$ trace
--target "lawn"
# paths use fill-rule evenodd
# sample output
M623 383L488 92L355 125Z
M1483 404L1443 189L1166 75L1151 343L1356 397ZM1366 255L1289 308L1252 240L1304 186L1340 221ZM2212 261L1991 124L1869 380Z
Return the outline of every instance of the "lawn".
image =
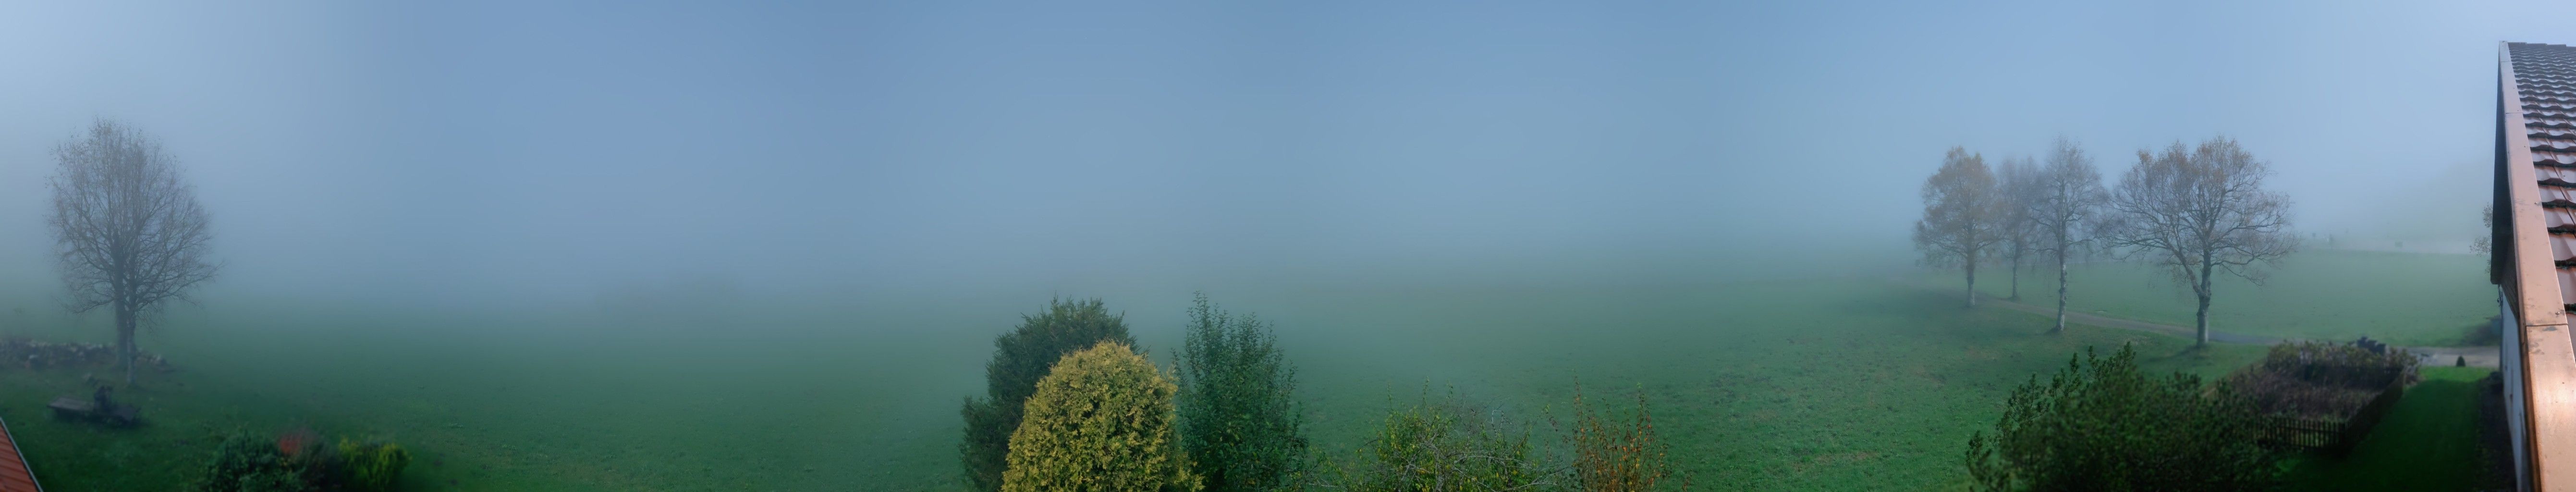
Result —
M2299 460L2291 475L2298 490L2335 491L2455 491L2509 488L2511 484L2481 484L2477 439L2477 381L2495 371L2481 368L2426 367L2422 382L2410 389L2395 408L2350 455L2342 459L2310 458Z
M1044 302L1048 290L1028 290L737 309L710 316L640 316L569 309L477 312L409 306L289 303L236 294L209 296L203 309L184 309L143 342L182 368L120 395L142 401L150 427L99 431L45 418L43 401L79 389L82 370L0 370L0 406L47 485L60 490L170 489L188 478L220 430L309 426L324 433L392 436L419 454L404 483L417 490L956 490L957 405L978 392L992 337ZM1989 428L2011 386L2060 367L2084 348L2140 343L2148 368L2219 375L2259 356L2261 347L2226 346L2187 356L2180 338L2082 327L2051 337L2041 316L1999 309L1963 310L1949 294L1878 274L1725 281L1534 278L1446 283L1416 279L1253 281L1207 287L1214 299L1235 311L1255 311L1277 324L1320 446L1339 454L1360 443L1391 405L1449 390L1520 418L1552 440L1542 415L1562 410L1578 378L1595 399L1645 390L1675 460L1705 488L1719 490L1939 490L1965 487L1958 456L1969 433ZM1123 285L1092 291L1123 312L1158 363L1168 363L1191 286ZM76 325L39 312L0 331L53 339L105 340L101 322Z
M2480 326L2495 313L2495 289L2486 279L2483 258L2475 255L2317 250L2289 256L2262 286L2230 276L2216 283L2210 323L2214 331L2281 337L2348 341L2364 335L2398 345L2456 346L2472 326ZM2187 289L2171 281L2161 269L2141 263L2077 264L2070 269L2070 308L2118 318L2141 320L2188 327L2193 325L2196 306ZM2036 267L2023 273L2020 302L2051 307L2056 302L2054 270ZM1998 297L2010 294L2010 279L2002 268L1980 270L1978 290ZM1953 269L1945 275L1912 276L1920 285L1957 290L1964 279Z

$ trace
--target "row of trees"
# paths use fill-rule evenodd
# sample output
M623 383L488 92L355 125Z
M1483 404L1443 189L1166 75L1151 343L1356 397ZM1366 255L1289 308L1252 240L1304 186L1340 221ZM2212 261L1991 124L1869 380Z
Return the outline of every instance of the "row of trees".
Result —
M2208 342L2208 316L2216 276L2233 275L2261 284L2267 267L2298 248L2297 237L2289 232L2288 200L2263 186L2272 171L2235 141L2222 135L2189 147L2178 141L2161 150L2143 149L2115 187L2105 188L2091 157L2075 141L2059 137L2042 163L2029 158L2005 159L1996 172L1981 155L1956 146L1948 151L1940 169L1923 184L1924 215L1915 225L1913 240L1929 265L1964 267L1968 307L1976 305L1975 275L1979 264L1994 263L2012 268L2012 298L2019 299L2018 274L2028 255L2046 255L2054 261L2059 281L2055 332L2065 328L2070 255L2099 250L2122 259L2143 259L2166 269L2174 281L2190 289L2197 301L2196 327L2199 344Z
M1640 393L1633 419L1623 420L1584 404L1578 387L1573 422L1565 432L1572 456L1561 464L1532 455L1528 431L1453 397L1391 412L1374 440L1343 461L1311 453L1303 414L1293 397L1294 375L1267 324L1252 316L1223 312L1201 295L1192 306L1183 346L1166 374L1135 347L1121 316L1109 313L1100 301L1056 301L997 340L985 399L969 398L962 410L967 425L961 451L968 483L978 491L1261 491L1317 489L1375 491L1558 490L1596 492L1636 492L1670 488L1672 473Z

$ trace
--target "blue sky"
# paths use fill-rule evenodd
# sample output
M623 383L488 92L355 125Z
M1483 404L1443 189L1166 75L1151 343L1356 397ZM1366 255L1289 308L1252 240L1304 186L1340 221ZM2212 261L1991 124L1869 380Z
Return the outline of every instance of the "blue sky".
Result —
M2306 231L2425 241L2472 235L2488 153L2497 41L2576 42L2537 18L2565 12L2563 4L2463 2L2032 2L2015 4L1358 2L1095 4L945 2L770 4L440 2L435 4L46 2L0 5L0 137L0 276L50 279L41 215L51 147L97 115L123 119L159 136L185 163L218 224L228 287L314 295L389 284L495 295L582 295L606 284L674 276L717 276L759 286L862 288L908 283L1030 283L1062 288L1138 275L1177 279L1408 266L1649 265L1678 258L1748 261L1782 250L1900 251L1918 207L1916 188L1954 144L1994 156L2036 154L2058 134L2081 139L2111 176L2141 147L2226 133L2273 163Z

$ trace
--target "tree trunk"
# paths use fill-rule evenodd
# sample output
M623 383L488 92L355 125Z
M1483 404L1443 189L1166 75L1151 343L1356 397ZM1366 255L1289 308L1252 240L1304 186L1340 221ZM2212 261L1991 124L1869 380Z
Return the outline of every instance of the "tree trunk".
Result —
M2210 301L2210 296L2203 294L2198 298L2198 309L2196 317L2197 345L2204 346L2209 342L2208 316Z
M2066 326L2067 292L2068 272L2065 246L2062 240L2056 254L2058 278L2056 323L2050 333L2062 333Z
M2211 292L2213 285L2210 276L2213 272L2212 266L2208 261L2208 255L2204 255L2203 261L2196 291L2198 304L2196 318L2197 346L2207 346L2209 339L2209 328L2208 315L2212 297Z
M2013 255L2011 261L2011 288L2008 300L2017 301L2021 299L2018 289L2020 266L2022 266L2023 255L2017 250Z
M135 384L134 362L135 358L134 334L137 322L137 312L119 301L119 305L115 308L118 356L124 367L126 384L130 387Z
M1966 280L1966 306L1972 308L1976 306L1976 292L1974 289L1974 285L1976 269L1976 263L1973 259L1974 255L1968 255L1972 258L1965 262Z

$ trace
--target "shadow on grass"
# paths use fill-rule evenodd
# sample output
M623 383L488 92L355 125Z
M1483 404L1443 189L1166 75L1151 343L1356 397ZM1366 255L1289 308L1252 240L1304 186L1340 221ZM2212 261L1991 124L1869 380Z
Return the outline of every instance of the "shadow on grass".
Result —
M2211 360L2214 352L2215 342L2211 344L2193 344L2187 343L2179 349L2161 356L2150 357L2143 359L2149 362L2201 362Z
M2475 323L2469 324L2460 328L2461 338L2459 346L2472 347L2485 347L2498 345L2501 341L2501 331L2496 327L2497 319L2490 317L2489 319Z

